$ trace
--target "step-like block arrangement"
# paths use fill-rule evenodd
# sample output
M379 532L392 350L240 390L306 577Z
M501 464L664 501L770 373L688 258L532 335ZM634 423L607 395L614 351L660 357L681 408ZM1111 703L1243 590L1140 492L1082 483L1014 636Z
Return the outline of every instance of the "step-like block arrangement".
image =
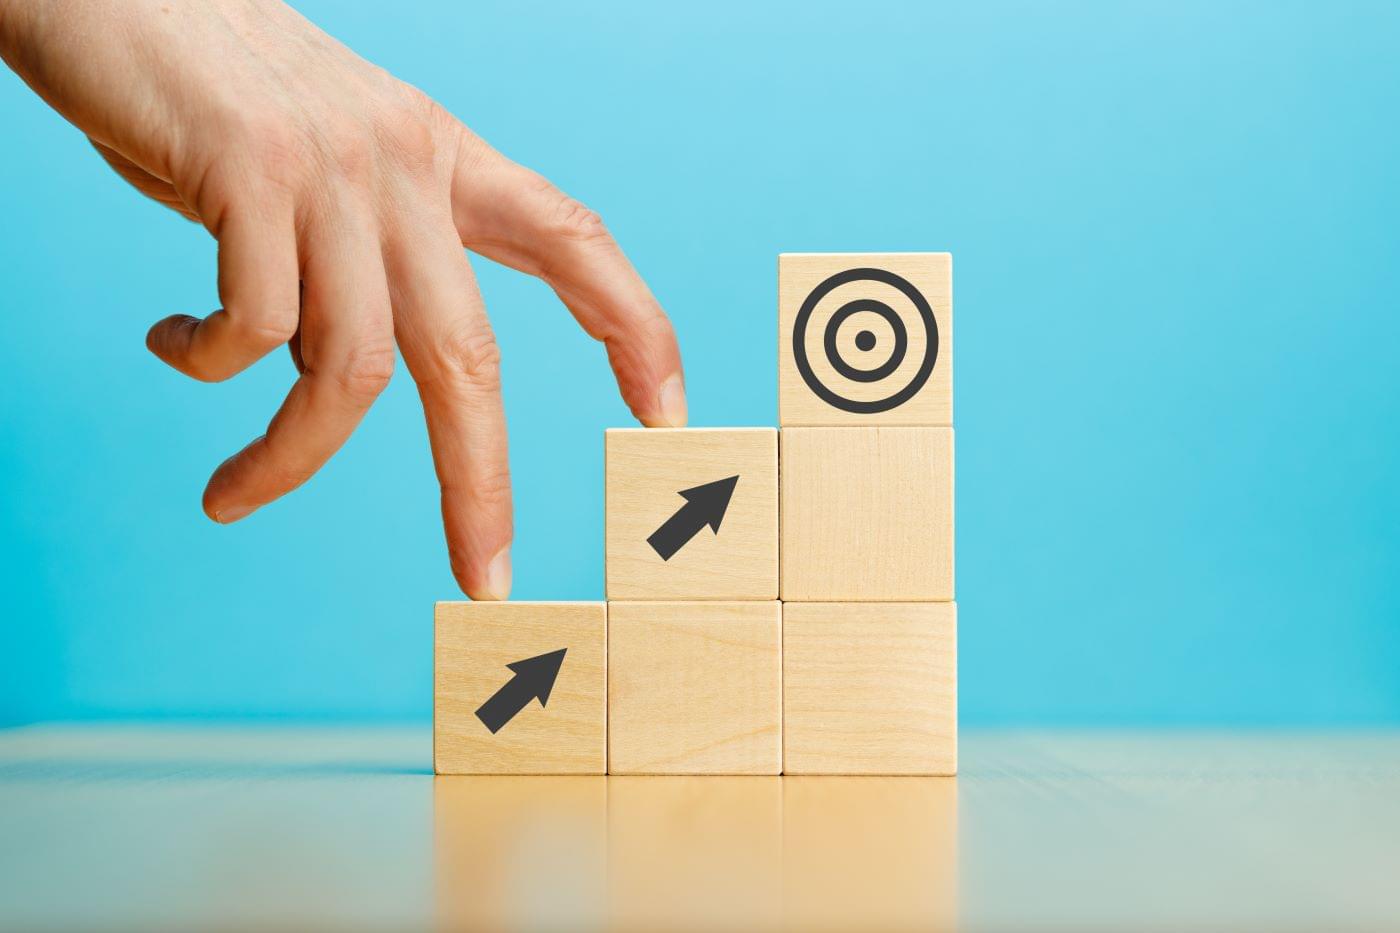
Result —
M944 601L954 599L953 430L942 427L802 428L782 430L782 599L786 601L864 601L873 600Z
M727 429L614 429L606 432L606 587L608 600L775 600L778 594L778 432L770 427Z
M435 612L434 763L437 773L476 774L506 773L523 774L563 773L598 774L606 773L607 611L606 603L494 602L439 602ZM537 708L544 708L549 715L537 715Z
M606 432L606 604L439 604L435 664L435 761L439 773L792 774L951 774L956 772L956 614L954 576L951 260L947 254L785 254L779 258L779 389L781 432L771 428L619 429Z
M782 608L779 602L692 602L609 602L609 654L613 667L608 686L609 726L609 771L615 774L779 774L782 767Z

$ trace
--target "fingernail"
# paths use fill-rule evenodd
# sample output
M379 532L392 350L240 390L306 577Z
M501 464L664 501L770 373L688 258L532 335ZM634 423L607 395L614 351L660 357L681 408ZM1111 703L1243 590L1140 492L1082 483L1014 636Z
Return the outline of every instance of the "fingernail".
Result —
M686 426L688 413L683 377L678 373L668 378L662 385L659 396L660 409L665 426L680 428Z
M215 512L214 517L215 521L222 524L226 524L234 522L245 517L255 511L256 507L250 506L234 506Z
M486 575L486 599L503 600L508 598L512 583L512 569L509 545L499 551L492 560L488 567Z

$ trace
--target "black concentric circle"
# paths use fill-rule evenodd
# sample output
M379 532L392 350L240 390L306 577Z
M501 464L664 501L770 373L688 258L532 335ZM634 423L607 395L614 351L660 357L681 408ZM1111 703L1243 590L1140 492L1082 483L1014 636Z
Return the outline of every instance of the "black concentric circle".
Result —
M794 321L792 340L794 361L807 386L820 398L836 408L853 413L873 414L894 409L916 395L926 383L934 368L939 346L937 323L927 299L906 279L889 271L872 268L854 268L832 275L822 282L806 297ZM927 335L924 354L917 371L907 384L881 399L866 401L847 398L823 383L814 373L806 352L806 330L813 313L823 298L842 285L859 281L875 281L891 286L903 294L918 311ZM847 303L835 312L825 330L823 344L828 361L838 374L855 382L874 383L889 377L902 362L907 352L907 329L899 315L885 303L869 299L859 299ZM874 369L863 370L852 366L841 358L836 343L836 329L847 317L862 311L875 312L890 322L895 334L896 345L889 360Z

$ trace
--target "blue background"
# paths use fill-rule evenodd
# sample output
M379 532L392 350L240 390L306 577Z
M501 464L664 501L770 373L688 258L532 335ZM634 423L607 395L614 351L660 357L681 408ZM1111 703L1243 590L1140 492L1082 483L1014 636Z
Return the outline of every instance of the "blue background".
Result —
M395 4L303 3L305 13L360 53L428 91L510 156L535 167L601 212L674 318L686 353L693 424L775 424L775 255L782 250L948 249L955 253L962 717L967 724L1367 724L1400 722L1400 361L1400 5L1388 3L942 3L468 4L442 1ZM224 385L195 384L146 355L142 335L158 316L215 307L213 242L202 231L132 192L8 71L0 75L0 311L0 720L138 716L424 718L430 714L431 602L457 593L446 564L425 430L404 370L339 456L305 488L238 527L216 527L200 514L199 496L213 466L261 430L294 374L283 353ZM602 355L541 284L481 261L477 265L503 348L518 505L516 597L602 598L602 429L629 423Z

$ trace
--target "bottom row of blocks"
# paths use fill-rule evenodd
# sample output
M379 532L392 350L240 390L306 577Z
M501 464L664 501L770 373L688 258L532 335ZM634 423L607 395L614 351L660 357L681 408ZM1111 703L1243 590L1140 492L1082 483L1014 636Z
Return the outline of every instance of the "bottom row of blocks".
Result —
M435 630L434 760L437 773L830 774L951 774L956 772L956 607L954 603L784 603L770 602L438 603ZM532 658L546 661L547 675L536 682Z

